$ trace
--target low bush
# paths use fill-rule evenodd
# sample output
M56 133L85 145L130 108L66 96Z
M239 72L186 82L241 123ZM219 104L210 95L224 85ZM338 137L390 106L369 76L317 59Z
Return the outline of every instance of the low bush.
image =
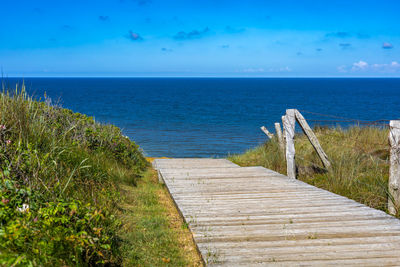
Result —
M117 234L120 224L116 214L120 199L118 183L122 181L134 184L148 165L138 146L122 134L118 127L97 123L93 118L36 100L28 97L23 86L11 93L4 90L0 97L0 265L62 266L69 265L117 265L122 261L119 257L120 240Z

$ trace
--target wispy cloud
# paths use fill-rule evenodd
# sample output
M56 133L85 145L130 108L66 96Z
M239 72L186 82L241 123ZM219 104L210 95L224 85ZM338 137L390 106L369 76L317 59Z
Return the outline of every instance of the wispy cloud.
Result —
M348 32L338 31L340 32L334 32L328 33L324 36L327 37L343 38L345 38L351 37L351 34Z
M370 35L363 33L357 33L356 36L358 39L366 39L370 38Z
M343 49L349 49L352 45L349 43L340 43L339 46Z
M149 0L135 0L135 1L139 6L143 6L151 3L153 1Z
M173 50L172 49L163 47L162 49L161 47L161 51L164 52L173 52Z
M349 66L343 65L338 67L338 71L344 73L348 72L357 73L365 72L382 73L396 73L400 72L400 65L397 61L393 61L390 63L376 64L378 63L372 64L370 64L365 61L361 60L357 62L356 62Z
M62 25L62 29L68 31L73 29L73 27L69 25L65 24L66 25Z
M245 68L247 69L243 69L242 72L247 73L262 73L267 71L263 68Z
M394 46L390 43L386 42L384 42L382 46L383 49L392 49L393 47Z
M100 21L108 21L109 20L109 16L100 15L98 18Z
M330 39L336 39L334 38L340 39L353 38L362 39L366 39L370 38L370 35L363 33L359 33L343 31L340 31L336 32L332 32L325 34L325 38Z
M400 70L400 65L397 61L393 61L389 64L375 64L371 65L371 68L378 71L383 72L388 72L392 73L395 72L399 72Z
M142 41L143 39L138 33L131 31L129 31L129 33L127 37L131 40L134 41Z
M131 2L133 2L140 6L144 6L153 2L150 0L119 0L120 3Z
M232 34L241 33L245 31L245 29L243 28L234 28L230 26L226 26L225 29L226 32Z
M239 72L248 73L269 73L286 72L290 72L293 70L287 66L286 67L270 68L266 69L262 68L248 68L244 69L241 71Z
M179 32L175 35L172 37L176 40L185 40L198 39L204 37L204 35L205 35L210 32L210 29L207 27L202 30L193 30L189 32L181 31Z

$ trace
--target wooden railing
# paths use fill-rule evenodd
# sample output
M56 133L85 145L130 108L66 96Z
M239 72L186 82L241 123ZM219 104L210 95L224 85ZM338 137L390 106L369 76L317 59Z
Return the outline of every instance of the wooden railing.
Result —
M296 120L314 148L322 163L327 171L331 171L332 165L314 133L304 117L297 109L287 109L285 114L282 118L282 130L279 121L274 124L277 137L281 153L285 155L287 167L287 175L289 178L296 179L295 146L294 141ZM391 120L389 124L390 164L390 168L388 188L388 207L389 213L394 215L399 211L397 210L400 206L400 120ZM262 126L261 129L269 138L273 138L275 135L269 132L266 127Z

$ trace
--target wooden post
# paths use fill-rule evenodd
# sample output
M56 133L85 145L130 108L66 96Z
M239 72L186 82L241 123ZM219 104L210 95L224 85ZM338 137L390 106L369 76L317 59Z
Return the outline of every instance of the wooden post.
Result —
M274 136L274 135L268 131L266 127L264 126L260 127L260 128L271 140Z
M286 115L284 121L284 126L286 137L286 152L287 172L287 176L290 178L296 179L295 153L294 139L295 131L295 109L287 109L286 111Z
M286 139L286 133L284 125L285 117L285 115L281 117L282 123L283 136L284 142Z
M389 190L388 205L388 209L390 214L395 215L398 211L399 206L400 208L400 120L391 120L390 123L389 141L390 145L390 161L389 184Z
M296 119L305 134L309 140L316 151L323 164L325 168L329 170L331 166L331 163L330 163L326 154L322 148L317 138L301 113L296 109L295 112Z
M273 125L275 125L275 128L278 139L279 144L281 153L284 154L285 152L285 147L281 128L280 123L277 122Z

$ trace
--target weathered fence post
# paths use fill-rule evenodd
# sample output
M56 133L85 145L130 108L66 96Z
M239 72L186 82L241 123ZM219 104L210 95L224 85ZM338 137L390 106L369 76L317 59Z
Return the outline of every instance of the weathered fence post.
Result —
M323 164L325 168L329 170L331 166L331 163L330 163L326 154L322 148L317 138L305 119L301 113L296 109L295 111L296 119L305 134L316 151Z
M395 215L400 205L400 120L391 120L390 123L389 141L390 145L390 163L389 184L388 210L390 214Z
M280 150L283 155L285 152L284 142L282 134L282 132L281 128L280 123L277 122L273 125L275 125L275 128L278 139Z
M274 135L268 131L266 127L264 126L260 127L260 128L271 140L274 136Z
M285 117L285 115L281 117L282 123L283 136L284 142L286 139L286 133L284 125Z
M287 173L287 177L295 179L296 177L295 154L294 138L295 132L295 109L287 109L284 121L284 127L286 138L286 151Z

